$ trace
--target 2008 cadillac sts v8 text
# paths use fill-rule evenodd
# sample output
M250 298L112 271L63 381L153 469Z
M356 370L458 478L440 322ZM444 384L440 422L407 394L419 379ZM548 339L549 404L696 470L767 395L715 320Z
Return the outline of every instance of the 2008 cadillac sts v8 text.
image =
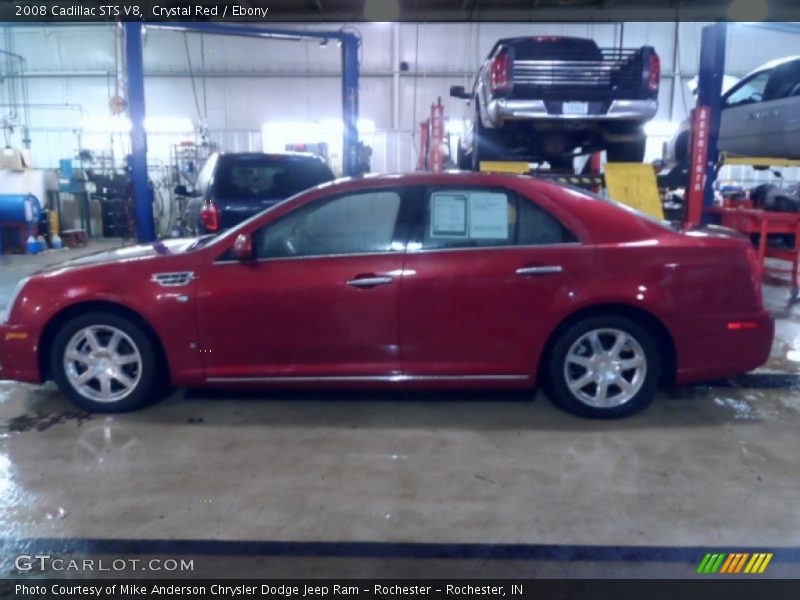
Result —
M759 272L749 243L722 229L679 230L618 204L540 180L506 175L456 173L389 176L339 181L306 191L217 236L127 248L75 260L38 274L19 284L0 326L0 377L36 383L52 378L76 405L95 412L129 411L157 399L168 386L371 388L533 388L539 381L561 408L590 417L625 416L647 405L661 382L682 384L741 374L766 362L773 337L773 319L762 307Z

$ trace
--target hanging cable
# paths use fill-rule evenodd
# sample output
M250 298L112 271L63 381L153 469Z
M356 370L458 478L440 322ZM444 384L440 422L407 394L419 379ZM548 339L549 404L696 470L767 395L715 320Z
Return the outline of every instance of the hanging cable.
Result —
M203 116L200 109L200 105L196 87L188 41L188 34L184 31L184 41L188 66L194 99L198 120L203 120Z

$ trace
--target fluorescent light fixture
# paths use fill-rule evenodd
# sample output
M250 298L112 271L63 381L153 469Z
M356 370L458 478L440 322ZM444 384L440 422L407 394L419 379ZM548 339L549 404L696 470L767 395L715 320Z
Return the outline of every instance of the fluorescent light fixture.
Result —
M465 125L464 120L455 119L446 119L445 125L445 129L446 133L459 136L459 137L463 136Z
M344 125L341 119L324 119L316 122L310 121L270 121L262 123L262 134L267 135L286 137L297 142L305 141L311 143L325 137L342 136L344 132ZM376 129L374 121L367 119L359 119L357 123L357 130L360 135L371 135L375 133Z
M644 125L644 131L647 136L660 137L666 137L670 138L676 134L680 126L680 124L676 122L666 121L650 121Z
M152 133L191 133L195 131L194 125L190 119L185 117L145 117L145 130Z
M88 115L83 118L82 127L85 132L92 133L128 133L131 129L131 124L129 118L121 116ZM145 130L149 133L192 133L195 129L191 120L184 117L156 117L145 117Z
M365 0L363 13L366 21L379 22L390 22L397 21L400 15L398 0Z

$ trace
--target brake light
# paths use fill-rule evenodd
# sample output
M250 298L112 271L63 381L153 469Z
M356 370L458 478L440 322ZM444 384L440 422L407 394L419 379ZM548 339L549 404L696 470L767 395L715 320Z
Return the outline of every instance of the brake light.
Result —
M213 202L209 202L202 207L200 215L203 226L207 231L215 232L219 230L219 214L216 206Z
M503 91L508 90L510 85L509 76L509 64L508 55L503 54L494 58L491 69L491 87L492 91Z
M742 321L740 322L730 322L726 325L728 330L746 330L755 329L759 326L757 322L749 321Z
M661 67L660 59L657 53L653 51L650 56L650 61L648 77L648 81L647 83L649 91L654 93L658 91L660 83Z
M532 39L537 42L543 42L552 43L561 41L563 38L559 36L536 36Z

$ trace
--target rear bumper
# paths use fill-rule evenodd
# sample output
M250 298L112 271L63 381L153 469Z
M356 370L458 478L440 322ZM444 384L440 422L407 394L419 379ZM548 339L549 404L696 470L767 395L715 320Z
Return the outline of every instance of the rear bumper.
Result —
M488 101L487 106L488 118L494 126L499 127L505 120L552 120L570 122L574 124L581 121L589 122L639 121L643 122L648 121L656 115L658 107L658 100L614 100L605 114L570 115L556 114L548 112L545 102L541 100L522 100L499 98Z
M43 377L40 371L37 352L36 336L30 329L20 325L0 324L0 379L6 379L32 383L43 383Z
M680 319L681 323L672 327L675 337L678 365L676 377L676 383L680 385L730 377L746 373L765 364L769 358L774 336L774 320L770 313L761 312L756 314L692 317Z

